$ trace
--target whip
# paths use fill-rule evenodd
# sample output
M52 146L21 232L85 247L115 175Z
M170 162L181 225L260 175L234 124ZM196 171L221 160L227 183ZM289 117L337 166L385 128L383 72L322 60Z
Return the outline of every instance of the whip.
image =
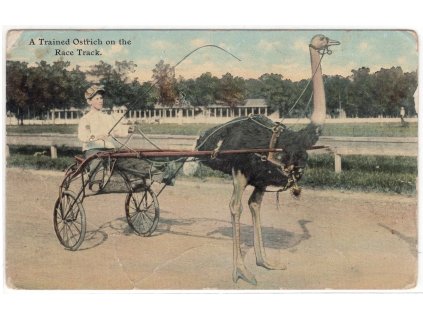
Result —
M242 61L238 57L219 46L217 45L212 44L209 44L198 47L187 54L172 67L173 70L178 66L191 55L197 51L203 48L210 47L217 48L230 55L239 61ZM113 130L128 113L131 109L131 107L137 103L144 95L151 91L151 89L158 83L158 79L156 81L152 83L148 89L136 99L132 102L127 105L127 109L125 113L121 116L109 131L108 136Z

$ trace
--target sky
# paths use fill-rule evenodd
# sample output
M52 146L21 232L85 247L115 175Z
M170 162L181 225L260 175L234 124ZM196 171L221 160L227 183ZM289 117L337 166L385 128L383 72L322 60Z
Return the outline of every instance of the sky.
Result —
M416 71L418 67L418 52L417 35L411 31L385 30L274 30L267 29L253 30L128 30L13 30L8 32L6 55L7 60L26 61L31 66L42 60L52 62L62 58L71 62L71 68L79 65L83 71L101 60L110 64L124 60L134 61L137 66L133 77L137 77L142 81L151 80L152 69L162 59L173 67L191 51L203 45L211 44L219 46L237 57L240 61L219 49L209 47L201 49L191 55L175 68L176 77L195 78L206 72L210 72L219 77L228 72L235 76L241 76L245 78L256 78L266 73L280 73L285 78L295 81L309 78L311 74L308 43L315 34L323 34L332 39L340 41L342 45L331 47L333 54L325 56L322 62L323 74L334 75L350 76L352 68L369 67L372 73L382 68L400 66L405 72ZM92 51L97 50L102 55L79 55L77 49ZM68 45L46 44L46 41L70 41ZM56 54L57 49L62 51L72 51L74 55L61 56ZM131 41L130 45L119 45L119 39ZM98 41L87 45L83 44L85 40Z

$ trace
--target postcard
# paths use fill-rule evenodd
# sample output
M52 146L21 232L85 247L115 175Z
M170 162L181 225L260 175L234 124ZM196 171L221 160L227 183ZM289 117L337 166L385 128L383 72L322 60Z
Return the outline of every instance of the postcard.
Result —
M339 290L407 290L416 288L418 258L417 202L418 96L418 37L414 30L266 29L10 29L7 34L6 63L6 215L5 274L8 288L28 290Z

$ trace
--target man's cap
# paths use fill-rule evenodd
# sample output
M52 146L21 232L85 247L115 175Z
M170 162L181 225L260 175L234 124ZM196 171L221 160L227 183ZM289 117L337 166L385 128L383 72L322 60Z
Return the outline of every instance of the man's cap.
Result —
M105 91L104 86L100 85L92 85L91 87L87 89L85 93L85 97L86 99L90 99L99 92L100 92L104 93Z

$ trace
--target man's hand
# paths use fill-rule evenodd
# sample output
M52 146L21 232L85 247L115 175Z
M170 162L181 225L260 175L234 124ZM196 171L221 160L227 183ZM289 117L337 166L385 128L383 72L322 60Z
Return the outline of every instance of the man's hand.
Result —
M105 140L109 138L109 135L100 135L96 138L100 140Z
M107 139L108 137L108 135L100 135L96 136L92 135L90 137L90 141L103 140Z

